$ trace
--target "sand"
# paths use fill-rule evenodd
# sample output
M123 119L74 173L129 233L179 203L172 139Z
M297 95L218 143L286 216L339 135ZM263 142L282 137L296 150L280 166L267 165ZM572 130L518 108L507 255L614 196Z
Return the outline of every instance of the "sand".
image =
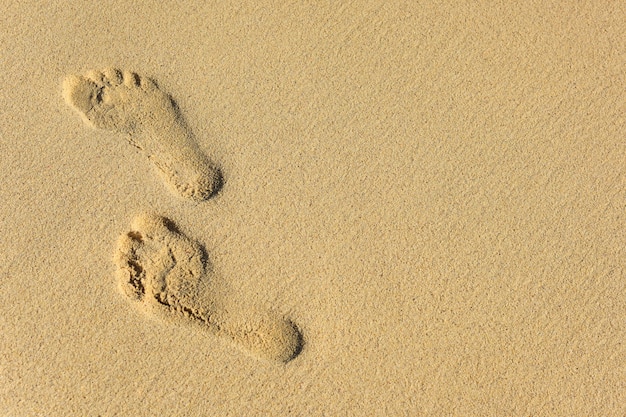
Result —
M626 36L626 9L622 2L389 3L385 2L183 2L72 1L34 2L3 2L0 8L0 231L0 416L626 416Z

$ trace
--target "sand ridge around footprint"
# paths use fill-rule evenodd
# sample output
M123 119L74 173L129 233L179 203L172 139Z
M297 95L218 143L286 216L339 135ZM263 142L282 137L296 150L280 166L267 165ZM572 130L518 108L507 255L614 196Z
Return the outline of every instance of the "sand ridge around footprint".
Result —
M302 347L302 336L292 322L267 311L236 307L234 302L223 299L224 295L212 291L211 282L215 276L208 266L208 257L201 246L178 231L175 225L166 218L152 214L144 214L134 219L129 232L122 235L118 242L115 259L118 270L118 284L121 292L142 311L150 316L172 323L197 327L217 336L224 337L257 356L279 362L288 362L300 353Z
M63 95L67 103L79 113L87 125L96 128L123 134L131 144L143 151L151 162L156 166L167 184L180 196L198 201L206 200L218 192L223 182L221 171L201 150L171 97L159 88L153 80L129 71L121 71L115 68L109 68L102 71L91 71L85 75L69 75L63 82Z

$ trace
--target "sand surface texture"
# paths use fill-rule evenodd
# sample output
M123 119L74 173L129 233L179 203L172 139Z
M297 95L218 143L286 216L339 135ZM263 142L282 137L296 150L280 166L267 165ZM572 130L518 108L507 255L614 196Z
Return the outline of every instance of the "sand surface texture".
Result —
M0 20L0 416L626 416L626 7L624 2L459 2L224 2L32 1L2 1Z

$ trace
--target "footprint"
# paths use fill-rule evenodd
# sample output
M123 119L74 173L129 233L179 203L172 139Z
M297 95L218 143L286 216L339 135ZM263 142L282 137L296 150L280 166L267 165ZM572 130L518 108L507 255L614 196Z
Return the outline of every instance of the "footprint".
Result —
M168 219L155 215L141 215L133 221L131 231L120 237L115 258L118 269L118 283L120 290L144 312L171 323L198 327L215 335L227 338L257 356L280 362L288 362L300 353L302 346L302 335L290 321L266 311L253 310L234 305L212 287L213 275L207 266L209 261L202 247L181 233Z
M199 148L177 107L168 94L164 92L151 80L128 71L123 72L113 67L100 72L91 70L86 76L70 75L63 81L63 95L68 104L76 110L87 124L93 127L125 134L131 144L144 151L160 172L168 185L180 195L198 201L206 200L219 191L223 181L220 171Z

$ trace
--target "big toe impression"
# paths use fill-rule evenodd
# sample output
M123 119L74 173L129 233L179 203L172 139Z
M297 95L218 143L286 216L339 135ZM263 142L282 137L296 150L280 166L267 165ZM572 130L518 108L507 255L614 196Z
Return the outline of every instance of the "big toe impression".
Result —
M98 88L93 82L85 78L74 75L67 76L63 83L63 95L68 104L69 104L81 112L86 113L92 109L93 105L93 97L97 94Z

